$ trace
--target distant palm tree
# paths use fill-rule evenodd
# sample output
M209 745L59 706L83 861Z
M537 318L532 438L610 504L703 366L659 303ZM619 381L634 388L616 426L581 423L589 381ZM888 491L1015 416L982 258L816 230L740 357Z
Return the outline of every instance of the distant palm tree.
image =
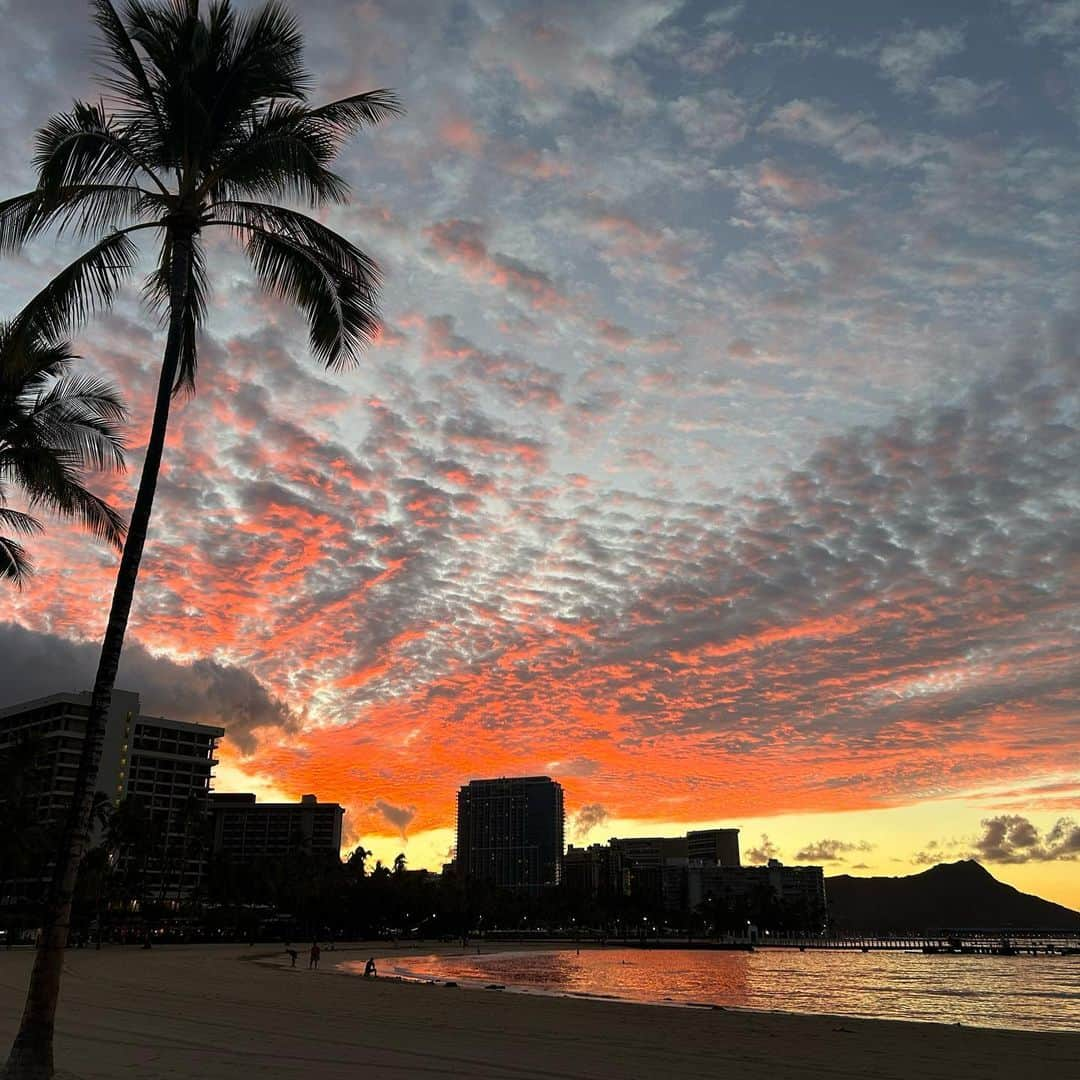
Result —
M372 853L361 845L358 845L349 856L346 863L349 872L357 878L362 880L365 876L366 872L366 861Z
M330 167L346 137L402 111L393 92L379 89L315 107L306 101L311 80L302 63L303 39L295 19L275 2L240 16L228 0L215 0L204 13L199 0L127 0L121 18L109 0L96 0L94 17L104 39L104 87L109 104L76 102L70 112L55 115L37 135L37 187L0 204L0 252L13 251L52 225L95 241L32 300L21 324L47 336L61 336L111 300L136 267L137 251L132 235L147 230L160 238L156 267L146 282L145 296L168 328L152 426L108 620L73 797L21 1027L6 1066L6 1077L49 1077L52 1073L52 1035L68 916L80 858L86 846L95 752L108 711L151 513L173 394L195 390L197 338L206 314L208 287L203 232L220 226L243 244L259 283L272 294L297 304L308 318L312 353L335 370L354 362L378 329L378 268L367 255L312 217L268 200L296 198L312 206L345 201L349 187Z
M125 910L145 912L148 902L147 878L150 863L160 848L160 832L147 804L138 797L126 797L113 807L106 802L107 810L103 817L103 845L114 854L121 899Z
M117 513L84 486L84 472L90 468L122 470L123 444L119 429L126 413L114 387L95 377L67 375L67 367L74 358L67 342L50 343L17 323L0 324L0 530L0 576L22 586L33 570L26 548L13 537L39 533L43 526L35 516L8 506L9 486L20 489L32 510L42 507L78 520L93 533L119 548L123 538L123 521Z

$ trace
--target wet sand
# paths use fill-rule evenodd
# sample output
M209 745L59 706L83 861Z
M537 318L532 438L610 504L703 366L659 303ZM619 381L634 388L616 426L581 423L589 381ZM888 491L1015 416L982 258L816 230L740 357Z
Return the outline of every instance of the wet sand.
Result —
M443 1077L606 1080L731 1077L746 1080L941 1078L981 1080L1080 1076L1080 1035L970 1029L940 1025L662 1007L532 996L365 979L336 973L335 963L379 953L371 947L323 952L321 970L309 973L304 949L294 971L281 950L263 946L167 946L144 952L140 948L68 951L57 1037L57 1067L60 1078L221 1079L251 1076L270 1080ZM28 951L0 953L0 1035L6 1048L16 1028L32 957Z

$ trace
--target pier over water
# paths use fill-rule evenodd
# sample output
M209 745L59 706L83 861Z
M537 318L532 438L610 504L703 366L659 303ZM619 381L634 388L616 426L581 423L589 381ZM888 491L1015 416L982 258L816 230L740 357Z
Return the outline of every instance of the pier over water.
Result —
M1001 928L948 928L915 934L788 935L778 934L753 935L753 946L758 947L875 951L880 950L921 952L930 954L1023 955L1080 955L1080 931L1005 927Z

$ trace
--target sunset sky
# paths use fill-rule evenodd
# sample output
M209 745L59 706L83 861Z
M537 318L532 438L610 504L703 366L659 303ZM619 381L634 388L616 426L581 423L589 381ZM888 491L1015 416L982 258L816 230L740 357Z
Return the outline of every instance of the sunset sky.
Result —
M744 859L822 862L828 873L909 874L935 862L975 856L1002 880L1080 908L1080 360L1080 1L1068 0L682 2L678 0L305 2L297 4L320 99L387 85L398 89L409 114L359 138L341 160L354 202L325 218L380 261L386 275L383 337L357 371L327 375L310 358L300 317L257 291L240 254L221 237L208 242L215 289L196 396L177 406L119 684L143 694L144 710L225 725L217 789L342 801L349 841L437 869L452 844L455 789L472 777L546 772L563 783L573 843L723 824L742 827ZM24 591L3 590L0 702L89 685L118 560L75 528L54 522L32 548L40 571ZM28 189L33 131L74 96L94 96L90 18L74 0L0 0L0 195ZM115 379L132 406L130 475L96 484L128 510L148 426L163 337L132 289L77 340L86 364ZM0 313L12 313L75 249L51 239L0 263Z

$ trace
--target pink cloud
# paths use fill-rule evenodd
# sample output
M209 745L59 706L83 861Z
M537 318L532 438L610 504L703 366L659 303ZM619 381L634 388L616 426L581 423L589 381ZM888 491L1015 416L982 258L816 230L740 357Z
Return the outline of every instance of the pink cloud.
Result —
M485 242L484 229L479 223L457 219L436 222L425 230L436 254L463 269L467 277L485 282L525 300L532 309L540 311L556 310L567 307L567 299L548 275L506 254L490 252Z

